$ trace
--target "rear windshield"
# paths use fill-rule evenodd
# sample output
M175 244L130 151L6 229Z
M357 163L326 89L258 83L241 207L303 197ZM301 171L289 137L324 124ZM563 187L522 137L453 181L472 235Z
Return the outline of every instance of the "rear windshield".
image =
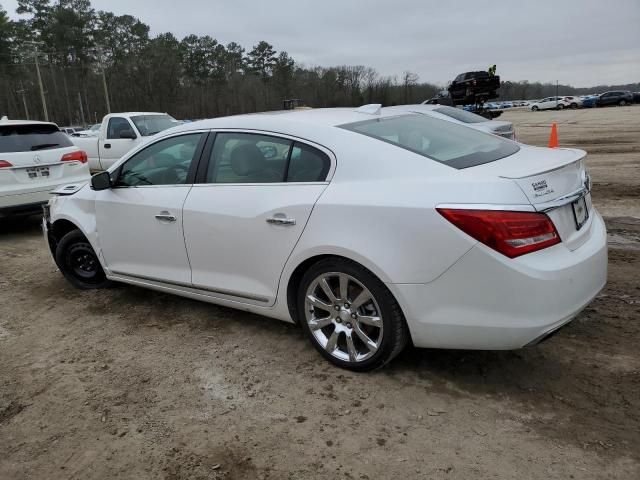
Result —
M487 119L479 115L460 109L452 107L447 106L444 106L433 109L437 112L450 117L456 120L466 123L475 123L486 122Z
M140 116L133 116L131 119L142 136L151 136L162 131L178 125L179 123L172 117L168 115L144 115Z
M341 127L400 147L457 169L461 169L492 162L516 153L519 149L517 143L503 139L497 136L481 132L462 125L418 114L381 118L343 125Z
M71 140L54 125L50 124L27 124L25 125L0 125L0 153L25 152L62 148L73 146Z

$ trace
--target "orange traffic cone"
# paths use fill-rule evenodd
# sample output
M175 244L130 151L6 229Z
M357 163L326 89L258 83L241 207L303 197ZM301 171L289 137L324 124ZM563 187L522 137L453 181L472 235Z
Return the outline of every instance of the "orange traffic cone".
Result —
M558 134L557 130L557 126L556 122L552 122L551 132L548 145L549 148L558 148L559 146Z

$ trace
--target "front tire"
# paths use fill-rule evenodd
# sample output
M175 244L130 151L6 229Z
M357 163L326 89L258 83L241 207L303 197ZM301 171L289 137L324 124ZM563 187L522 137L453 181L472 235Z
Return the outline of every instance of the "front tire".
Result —
M560 104L557 106L557 110L562 110L564 109L564 105Z
M625 100L621 100L619 103L620 106L624 106L626 105L626 101Z
M104 271L94 250L89 242L80 230L73 230L62 237L57 245L55 254L56 262L65 278L75 287L79 289L92 289L103 288L108 286L112 283L107 279Z
M329 361L340 367L356 371L366 371L381 367L390 361L402 351L409 338L409 332L400 307L387 287L371 272L360 265L347 259L330 258L314 264L302 277L297 296L297 310L301 327L316 349Z
M530 109L535 112L539 110L540 109L536 106L534 106Z

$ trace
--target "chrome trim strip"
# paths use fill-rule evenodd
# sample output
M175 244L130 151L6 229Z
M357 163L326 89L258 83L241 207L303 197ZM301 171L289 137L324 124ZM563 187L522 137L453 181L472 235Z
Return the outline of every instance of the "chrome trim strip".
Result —
M564 195L555 199L551 201L535 205L537 211L542 212L547 212L564 206L582 198L589 194L589 190L585 187L579 189L569 194Z
M478 204L458 203L460 204L452 203L447 203L445 204L440 204L436 205L436 208L458 209L479 210L513 211L535 212L536 211L533 205L529 204Z
M111 274L133 279L144 280L158 283L167 286L174 286L186 288L193 290L197 293L204 294L210 293L257 301L269 304L269 299L264 297L229 290L219 289L214 289L196 284L190 284L182 282L170 282L152 277L128 274L112 270Z

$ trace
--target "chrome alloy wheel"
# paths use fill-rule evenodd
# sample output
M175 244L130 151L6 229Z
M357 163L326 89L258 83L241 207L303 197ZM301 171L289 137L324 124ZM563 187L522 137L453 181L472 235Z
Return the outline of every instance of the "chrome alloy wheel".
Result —
M331 355L339 360L351 362L361 362L368 359L376 353L381 345L383 337L383 322L380 308L371 292L360 282L348 274L336 272L328 272L320 275L312 281L305 295L305 317L312 334L320 345Z

